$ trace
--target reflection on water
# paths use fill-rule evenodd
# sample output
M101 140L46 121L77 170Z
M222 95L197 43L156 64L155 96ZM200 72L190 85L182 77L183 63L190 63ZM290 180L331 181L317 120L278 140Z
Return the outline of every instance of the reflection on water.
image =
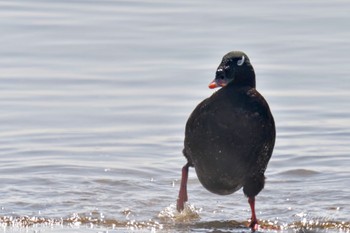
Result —
M198 214L194 211L189 209L185 210L186 214L172 213L172 218L164 217L164 211L169 211L169 207L159 214L159 220L135 221L136 220L120 221L113 219L104 218L102 213L94 212L87 214L74 214L70 217L58 219L50 219L42 217L35 217L23 216L19 217L7 216L0 217L0 226L4 229L10 228L18 229L30 227L39 228L47 228L58 229L64 227L67 229L79 227L83 229L87 228L94 229L104 228L112 230L117 229L121 229L133 231L142 231L146 230L157 231L161 230L168 231L184 231L201 232L205 231L226 232L240 232L244 230L248 231L249 221L239 222L233 220L225 221L200 221ZM273 221L267 220L260 220L259 231L284 231L291 230L299 232L312 232L324 230L330 231L334 230L344 232L350 232L350 222L342 222L326 219L310 219L304 217L299 221L295 221L288 224L279 222L278 220Z
M275 150L266 173L267 179L265 188L257 198L256 208L262 232L279 231L312 232L316 231L349 232L350 207L350 168L349 150L350 122L349 93L350 59L349 2L344 0L308 2L298 0L289 2L272 0L248 2L176 1L171 2L153 1L48 1L0 1L0 184L0 224L2 231L39 231L60 232L64 231L89 232L161 231L168 232L246 232L251 210L241 190L230 196L212 195L200 185L193 169L190 169L188 185L189 204L185 213L180 214L175 211L181 169L186 159L181 155L185 123L190 113L200 101L213 93L207 87L223 55L232 50L243 50L248 54L257 74L257 87L268 101L276 120L277 138Z

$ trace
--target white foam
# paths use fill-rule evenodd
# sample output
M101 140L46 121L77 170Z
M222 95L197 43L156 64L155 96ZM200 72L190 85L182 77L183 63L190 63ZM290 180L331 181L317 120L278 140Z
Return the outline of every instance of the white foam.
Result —
M199 213L201 212L201 208L197 208L193 205L188 203L185 203L184 210L180 212L176 210L176 204L171 204L171 205L167 207L158 214L158 217L166 221L170 220L176 222L186 222L190 221L197 220L200 218Z

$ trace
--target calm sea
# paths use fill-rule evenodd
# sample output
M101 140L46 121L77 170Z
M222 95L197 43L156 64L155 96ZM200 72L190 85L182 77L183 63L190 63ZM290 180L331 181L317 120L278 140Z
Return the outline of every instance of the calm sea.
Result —
M247 226L251 211L242 191L229 196L220 196L209 193L200 184L192 168L188 183L189 202L185 212L179 215L175 209L181 170L186 161L182 154L185 123L190 113L199 102L214 92L206 87L214 77L216 69L223 55L232 50L242 50L248 54L257 74L257 88L269 102L277 127L277 138L275 150L266 173L267 181L265 188L257 198L257 214L261 224L260 232L350 232L350 30L350 2L346 0L294 1L235 1L221 0L217 1L85 0L56 1L44 0L2 0L0 6L0 232L250 232Z

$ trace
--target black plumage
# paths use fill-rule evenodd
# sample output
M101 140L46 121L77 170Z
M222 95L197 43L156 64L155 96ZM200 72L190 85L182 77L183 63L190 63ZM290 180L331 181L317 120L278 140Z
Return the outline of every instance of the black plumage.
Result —
M188 168L193 166L202 185L208 190L216 194L225 195L233 193L243 187L243 192L247 196L252 212L250 227L255 230L258 224L255 214L255 196L264 188L265 180L264 173L273 151L275 140L275 127L274 120L267 103L263 97L255 88L255 73L248 57L243 52L235 51L225 55L217 70L215 79L209 86L210 88L223 87L210 97L201 102L190 115L186 125L184 147L183 153L189 162L182 169L182 180L177 205L178 211L182 210L187 199L187 193L186 188L187 184Z

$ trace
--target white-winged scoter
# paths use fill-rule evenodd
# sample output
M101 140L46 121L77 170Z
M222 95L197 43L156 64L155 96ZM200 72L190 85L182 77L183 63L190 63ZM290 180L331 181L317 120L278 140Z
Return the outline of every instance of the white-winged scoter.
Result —
M179 211L184 210L184 204L187 200L187 189L188 167L194 167L200 182L208 191L222 195L228 195L243 187L243 192L248 198L252 213L250 227L253 231L257 229L258 223L255 213L255 196L264 188L265 180L264 173L273 151L275 140L275 123L266 100L255 88L255 73L248 57L244 52L234 51L225 55L216 71L216 78L209 84L210 88L222 87L217 92L200 103L191 114L186 125L183 155L189 160L183 168L181 183L177 205Z

